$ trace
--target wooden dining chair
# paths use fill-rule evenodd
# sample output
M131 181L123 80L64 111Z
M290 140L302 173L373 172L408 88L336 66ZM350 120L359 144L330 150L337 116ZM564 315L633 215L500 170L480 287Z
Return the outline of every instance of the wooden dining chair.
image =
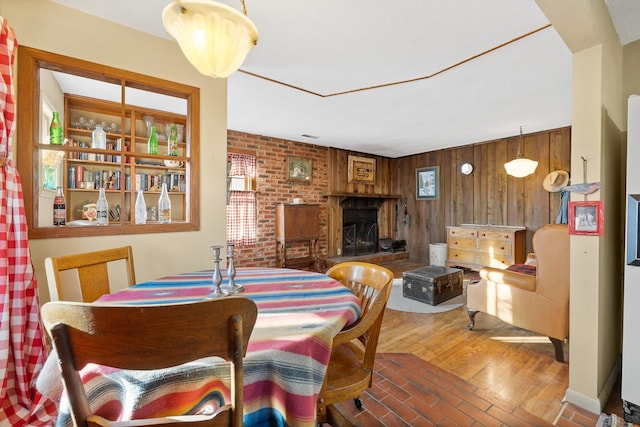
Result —
M318 425L327 422L333 426L352 425L334 406L334 404L353 397L356 407L361 408L362 404L359 397L367 388L371 387L373 378L373 370L378 339L385 309L390 293L394 274L386 268L373 264L361 262L344 262L331 267L325 274L341 282L360 298L362 311L361 315L357 322L337 334L332 343L331 355L324 383L318 398L317 419Z
M103 295L111 293L108 269L108 264L120 261L125 261L128 283L128 287L136 284L132 246L122 247L56 257L49 257L45 259L45 267L50 295L52 301L69 299L65 293L59 272L70 270L76 270L80 289L81 298L83 302L93 302Z
M163 305L103 305L87 303L58 301L45 303L41 311L43 321L56 351L65 391L68 397L73 421L76 426L120 426L160 425L164 427L173 425L206 426L225 426L240 427L243 423L243 359L246 354L248 341L256 321L257 311L255 303L248 298L231 297L222 299ZM89 363L122 369L143 370L154 370L168 368L209 356L218 356L230 362L231 378L231 402L227 403L210 415L177 415L127 422L112 422L93 414L79 372Z

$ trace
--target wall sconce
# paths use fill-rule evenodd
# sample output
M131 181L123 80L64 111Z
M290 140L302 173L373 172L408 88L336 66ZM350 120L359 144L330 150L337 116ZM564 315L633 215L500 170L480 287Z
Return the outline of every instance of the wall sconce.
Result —
M507 174L515 177L520 178L525 177L535 172L536 167L537 169L538 162L529 159L523 158L521 153L523 138L522 127L520 127L520 138L518 144L518 148L517 152L516 159L513 160L504 164L505 169Z
M177 0L165 7L162 16L164 27L171 36L175 38L187 58L197 70L203 74L216 78L224 78L237 71L252 48L258 43L258 32L256 27L246 15L246 8L242 0L243 13L223 4L209 0Z

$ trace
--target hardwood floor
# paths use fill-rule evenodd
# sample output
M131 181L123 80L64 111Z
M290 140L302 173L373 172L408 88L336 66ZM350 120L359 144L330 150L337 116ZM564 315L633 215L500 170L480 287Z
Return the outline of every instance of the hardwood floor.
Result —
M476 318L476 325L473 331L467 330L468 319L465 306L448 312L435 314L420 314L386 310L378 346L378 353L411 353L458 377L496 397L517 406L550 423L554 423L563 409L562 399L568 386L569 364L555 361L553 346L547 338L509 325L490 315L479 313ZM395 278L402 278L402 271L424 266L405 260L383 264L394 271ZM604 411L622 416L621 402L615 392L612 399ZM568 345L564 344L565 357L568 361Z
M492 392L506 401L518 406L552 423L561 409L561 402L568 384L568 364L563 364L555 361L553 347L548 339L508 325L492 316L478 314L476 325L473 331L467 330L468 319L465 306L448 312L436 314L418 314L386 310L378 347L378 352L406 352L411 353L479 387Z

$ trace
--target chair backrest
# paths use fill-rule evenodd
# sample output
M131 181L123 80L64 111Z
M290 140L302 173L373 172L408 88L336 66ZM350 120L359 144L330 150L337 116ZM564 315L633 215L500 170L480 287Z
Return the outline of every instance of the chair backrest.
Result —
M540 293L559 304L568 305L569 301L570 263L570 238L567 224L550 224L540 228L534 233L533 240L533 247L536 258L536 292Z
M164 305L107 305L73 302L49 302L43 305L41 313L44 324L53 342L58 358L65 389L68 396L75 425L85 426L92 412L78 371L87 364L91 363L123 369L150 370L167 368L210 356L218 356L230 362L232 403L223 406L214 416L190 425L215 425L242 426L243 382L242 360L246 353L247 345L256 320L257 310L255 303L248 298L231 297L223 299ZM162 419L152 419L156 422Z
M77 270L81 296L83 302L93 302L103 295L111 293L108 271L108 263L124 260L125 261L129 287L136 283L132 248L132 246L123 247L56 257L49 257L45 259L45 267L51 301L62 300L67 300L59 272L70 270Z
M342 331L333 339L333 347L357 339L361 341L365 347L363 366L369 369L373 369L377 344L384 313L389 297L394 276L390 270L378 265L362 262L344 262L333 266L325 274L341 282L360 298L362 312L359 320Z

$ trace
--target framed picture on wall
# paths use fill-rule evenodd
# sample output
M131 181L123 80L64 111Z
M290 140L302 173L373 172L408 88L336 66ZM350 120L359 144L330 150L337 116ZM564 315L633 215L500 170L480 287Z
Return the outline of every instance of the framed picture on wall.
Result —
M569 201L569 208L568 220L569 230L569 234L578 235L595 235L599 236L603 235L603 227L604 223L603 214L603 201Z
M377 159L350 155L348 157L348 182L371 184L375 184L376 164L376 160Z
M439 166L416 169L416 200L435 200L439 198Z
M303 183L308 184L311 182L312 172L312 166L311 159L299 158L300 157L287 156L286 163L287 161L287 180L293 182Z

